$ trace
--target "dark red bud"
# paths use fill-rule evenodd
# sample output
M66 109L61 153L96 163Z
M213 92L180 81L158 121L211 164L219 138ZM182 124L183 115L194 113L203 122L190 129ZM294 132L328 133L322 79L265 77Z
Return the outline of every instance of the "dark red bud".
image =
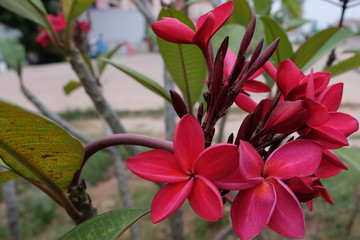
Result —
M181 96L175 91L173 90L169 90L172 101L172 104L178 116L181 118L185 115L188 114L187 108L185 103Z
M197 118L200 124L201 124L202 119L203 115L203 104L202 102L199 106L197 114Z
M244 55L253 37L254 32L256 24L256 18L254 15L253 17L249 23L243 38L239 49L238 56L239 57Z
M234 136L234 135L235 134L231 133L228 138L227 143L233 144Z

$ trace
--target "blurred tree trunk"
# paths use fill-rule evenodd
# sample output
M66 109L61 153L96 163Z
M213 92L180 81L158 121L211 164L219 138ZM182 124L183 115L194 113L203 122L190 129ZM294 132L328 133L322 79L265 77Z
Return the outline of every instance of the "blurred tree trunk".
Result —
M17 207L16 194L15 184L15 180L11 180L3 184L2 188L3 194L4 199L6 204L7 217L9 229L10 236L10 240L20 240L20 235L18 219L19 221L19 215ZM0 171L2 170L1 168Z

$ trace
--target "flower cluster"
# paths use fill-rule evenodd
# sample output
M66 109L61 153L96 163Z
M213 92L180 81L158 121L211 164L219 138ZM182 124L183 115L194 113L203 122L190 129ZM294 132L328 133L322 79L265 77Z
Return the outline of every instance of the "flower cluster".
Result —
M342 96L343 83L329 85L331 74L322 72L305 75L289 60L282 62L276 69L268 60L276 49L277 40L261 54L262 41L258 44L249 61L245 62L245 54L254 32L255 18L250 22L243 39L237 56L228 49L228 37L224 40L215 57L212 56L210 39L225 22L232 12L233 3L229 1L198 19L195 32L176 19L166 18L152 25L154 32L160 37L173 43L194 44L201 48L207 62L209 77L207 81L208 91L203 95L208 107L205 114L201 104L196 118L188 114L181 97L172 91L173 105L181 119L176 128L173 142L174 154L160 149L142 153L127 160L127 165L131 171L143 178L156 182L167 183L154 197L151 209L153 222L161 221L176 211L188 197L191 206L198 215L207 221L216 221L223 216L222 197L232 203L231 216L233 227L240 238L244 240L253 238L267 226L282 235L293 238L303 238L305 233L305 224L304 215L300 202L307 202L311 211L313 199L320 196L328 202L333 204L329 194L319 179L334 176L347 167L330 151L348 145L347 137L359 129L358 121L347 114L338 112ZM227 111L234 102L240 107L249 113L242 123L235 138L231 134L227 142L211 145L216 123ZM252 100L247 92L267 92L272 88L254 79L265 70L274 80L278 90L273 99L264 99L259 104Z
M63 31L66 26L66 22L63 14L61 13L60 13L56 16L49 14L48 13L48 18L51 24L56 32L60 32ZM36 42L42 46L43 48L51 44L51 39L43 28L39 27L39 34L36 38Z

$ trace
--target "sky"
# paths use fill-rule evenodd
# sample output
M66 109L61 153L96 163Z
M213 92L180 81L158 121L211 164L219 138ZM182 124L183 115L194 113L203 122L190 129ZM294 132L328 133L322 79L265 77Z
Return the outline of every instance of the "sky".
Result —
M303 15L305 19L316 20L318 29L322 29L327 28L329 24L333 24L338 22L340 18L341 12L341 7L332 4L322 0L306 0L303 9ZM345 12L345 19L356 19L360 20L360 5L359 5L352 8L348 8ZM337 1L331 0L335 2L341 2Z

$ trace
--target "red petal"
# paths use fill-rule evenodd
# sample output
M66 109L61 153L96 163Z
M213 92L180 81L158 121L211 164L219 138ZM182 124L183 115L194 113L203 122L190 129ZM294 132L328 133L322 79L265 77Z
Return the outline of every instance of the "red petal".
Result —
M300 81L304 78L304 75L298 67L290 60L286 60L282 62L281 62L278 67L277 74L276 79L277 77L277 84L284 96L286 98L289 92L294 88L299 85Z
M197 44L203 51L207 48L207 45L212 35L213 30L215 25L215 19L214 15L210 12L211 13L208 13L205 20L204 19L204 24L198 29L197 30L193 39L193 43Z
M269 181L274 185L277 197L277 201L276 206L270 220L268 224L270 228L282 235L292 238L303 238L305 235L305 221L303 211L301 206L295 195L288 186L287 186L280 180L276 178L270 178Z
M164 18L163 20L156 22L152 24L152 29L156 35L165 40L170 42L184 44L186 43L191 44L192 40L195 35L194 31L189 27L177 19L173 18Z
M203 131L198 121L191 115L185 115L179 122L175 130L174 135L174 153L177 158L179 165L185 172L190 173L193 167L195 161L199 155L205 148L205 142L204 138Z
M332 128L342 133L347 137L358 130L359 128L359 124L357 120L353 117L347 114L339 112L332 112L330 113L329 114L329 119L324 125L324 126Z
M300 128L305 124L309 117L309 113L307 109L303 105L303 101L299 100L295 101L285 101L278 104L271 113L264 127L264 130L270 132L287 134L295 131Z
M219 220L223 215L223 203L222 198L218 190L209 180L204 177L200 175L196 175L196 178L194 186L190 194L188 199L191 206L197 215L204 219L208 221L214 222Z
M228 78L236 61L236 57L234 53L229 49L228 48L224 61L223 74L225 77L227 81L228 79Z
M341 103L342 96L343 90L343 83L338 83L333 85L332 85L325 89L319 96L317 100L321 103L326 106L329 111L337 111Z
M192 189L194 182L193 177L187 181L179 183L171 183L166 185L161 189L157 193L154 197L151 207L151 217L153 224L163 220L173 214L185 201L189 195Z
M264 69L275 82L276 80L277 70L271 62L267 61L263 66Z
M264 162L263 160L256 150L249 142L243 141L241 139L239 148L240 154L240 162L244 168L245 173L248 178L254 178L261 177L264 167Z
M348 170L348 169L345 164L340 161L336 156L329 151L324 149L323 156L322 160L318 169L316 170L315 175L318 177L322 178L326 178L334 176L338 174L342 169Z
M212 35L223 25L230 16L233 10L233 5L234 5L232 1L229 1L217 7L213 10L208 13L203 15L197 20L196 27L197 30L201 28L202 24L203 25L208 14L211 13L214 15L215 19L215 25L212 32Z
M311 127L314 126L318 126L323 124L327 122L329 118L329 114L327 108L319 102L312 99L307 98L306 100L305 98L305 104L310 113L310 117L306 123L307 125Z
M139 176L145 179L156 182L169 183L180 182L184 181L190 177L185 173L181 169L178 165L177 161L172 153L162 150L157 149L141 153L133 157L126 160L126 164L129 169L134 173Z
M305 94L306 98L314 99L315 96L314 83L313 69L311 69L311 73L308 75L309 77L308 81L306 85L306 92Z
M253 112L257 105L257 103L248 96L242 93L239 93L236 98L235 101L238 107L245 111L250 113Z
M267 92L271 91L271 88L266 84L259 81L253 80L247 80L245 83L244 87L241 89L245 91L254 92L258 93Z
M192 173L201 175L205 177L211 181L218 181L224 178L232 173L236 169L238 165L239 153L236 145L222 143L224 144L217 144L209 147L204 150L200 155L194 164Z
M252 238L259 234L265 227L269 221L271 217L276 204L276 196L274 186L270 183L265 181L253 188L239 192L234 201L231 210L231 215L233 227L238 236L243 240L247 240Z
M265 180L261 177L249 179L244 172L244 170L240 170L239 166L234 172L227 177L219 181L214 182L215 185L220 188L228 190L242 190L251 188L259 184Z
M299 177L312 175L317 169L320 164L322 157L322 149L321 145L313 141L305 140L294 140L296 141L289 142L285 144L276 150L270 155L265 163L264 172L264 176L268 177L272 176L274 177L278 177L283 180L289 179L296 176Z
M313 127L310 132L305 135L306 139L310 139L314 140L318 142L326 149L336 149L344 146L348 146L349 144L344 134L337 130L330 127L323 126Z

